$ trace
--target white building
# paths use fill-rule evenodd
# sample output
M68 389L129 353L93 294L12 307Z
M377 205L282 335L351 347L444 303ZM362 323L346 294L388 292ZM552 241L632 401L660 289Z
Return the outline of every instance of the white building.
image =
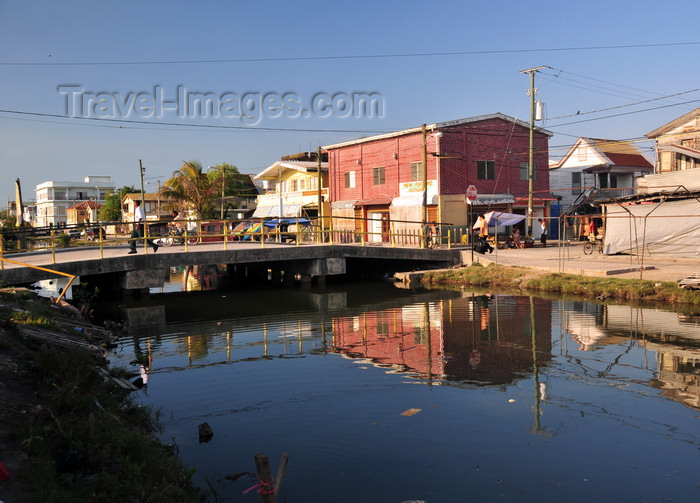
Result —
M550 191L560 199L562 212L585 201L590 194L600 191L607 197L621 197L630 195L635 193L638 178L654 171L653 164L633 145L623 141L587 138L581 137L557 164L550 166Z
M83 182L55 181L47 181L37 185L35 189L36 197L36 215L32 226L39 227L64 225L67 221L66 210L78 203L91 200L103 205L107 194L115 191L116 186L111 180L111 176L86 176Z

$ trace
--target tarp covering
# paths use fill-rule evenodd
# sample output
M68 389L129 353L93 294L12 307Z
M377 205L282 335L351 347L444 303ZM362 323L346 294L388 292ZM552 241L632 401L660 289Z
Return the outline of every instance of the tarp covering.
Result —
M487 221L489 226L497 227L500 226L508 226L517 224L525 219L524 215L503 212L497 211L493 211L485 214L484 215L485 220ZM478 220L473 227L475 229L479 227Z
M604 247L604 253L609 254L621 253L635 255L664 255L676 257L700 257L700 202L696 199L685 199L654 203L635 204L622 207L618 205L606 205L606 213Z

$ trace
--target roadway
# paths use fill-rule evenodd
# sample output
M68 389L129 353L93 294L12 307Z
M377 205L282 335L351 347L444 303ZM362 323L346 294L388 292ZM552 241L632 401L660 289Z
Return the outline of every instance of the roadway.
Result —
M679 258L655 255L642 257L627 255L605 255L595 252L589 256L583 253L583 242L573 242L563 245L555 241L543 248L538 244L531 248L521 249L497 249L492 254L482 255L474 253L474 260L485 265L492 263L507 265L529 267L540 270L588 276L605 276L624 279L642 279L658 281L676 281L688 277L691 273L700 272L700 258ZM465 263L471 260L471 251L466 258Z

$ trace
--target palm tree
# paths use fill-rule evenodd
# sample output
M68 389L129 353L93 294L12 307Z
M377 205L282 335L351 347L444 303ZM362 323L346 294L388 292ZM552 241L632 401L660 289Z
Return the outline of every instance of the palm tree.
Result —
M215 210L214 201L218 194L218 188L204 171L199 161L184 161L179 170L175 171L172 177L166 181L160 192L162 196L179 202L182 206L191 208L194 212L197 219L213 218Z

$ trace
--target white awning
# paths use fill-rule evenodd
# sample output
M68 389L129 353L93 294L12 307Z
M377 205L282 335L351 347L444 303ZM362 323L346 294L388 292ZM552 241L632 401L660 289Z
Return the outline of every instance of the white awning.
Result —
M279 217L279 205L275 205L273 206L258 206L253 214L253 218L258 218ZM301 216L301 204L287 204L282 207L283 214L282 217L297 217Z
M357 202L357 200L343 200L339 201L335 201L331 203L331 208L336 209L345 209L354 208L354 207Z
M510 194L478 194L476 200L472 203L475 205L504 205L513 204L515 200L514 196Z

